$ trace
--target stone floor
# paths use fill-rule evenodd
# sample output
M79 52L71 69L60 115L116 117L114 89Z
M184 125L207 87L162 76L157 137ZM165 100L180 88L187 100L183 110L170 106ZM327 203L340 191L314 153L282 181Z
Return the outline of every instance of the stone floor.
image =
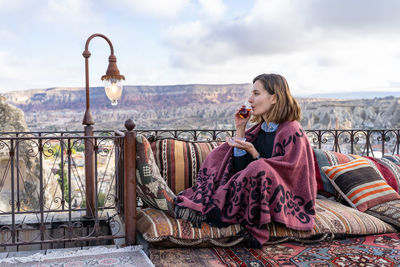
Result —
M93 246L89 247L88 246L84 247L80 247L66 248L57 249L37 250L24 251L8 252L1 252L0 255L0 259L6 258L17 257L25 257L38 253L45 255L48 253L51 253L57 251L74 251L83 250L91 248L93 248ZM115 245L105 245L101 247L114 248L119 248L119 246Z
M20 251L6 252L0 252L0 259L6 258L17 257L25 257L38 253L45 255L49 253L57 252L76 251L81 250L85 250L90 248L94 248L96 246L84 246L82 247L60 248L55 249L37 250ZM125 243L125 239L124 238L120 238L118 239L114 239L114 244L110 245L101 245L101 247L112 248L118 248L123 247ZM143 247L143 251L149 256L148 244L147 243L139 233L137 236L137 244L142 246Z
M103 245L101 246L97 246L81 247L27 251L13 252L6 252L0 253L0 266L9 267L58 266L133 266L154 267L154 265L146 252L145 254L142 246L129 246Z

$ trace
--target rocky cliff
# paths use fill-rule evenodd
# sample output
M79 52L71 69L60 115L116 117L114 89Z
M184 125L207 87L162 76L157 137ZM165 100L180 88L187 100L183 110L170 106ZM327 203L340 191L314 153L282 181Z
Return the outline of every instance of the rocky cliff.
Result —
M10 140L0 140L0 178L0 211L4 212L12 210L10 205L12 197L11 182L13 177L15 189L19 184L19 202L15 201L21 205L20 207L22 210L39 208L39 181L40 173L38 157L38 151L37 140L30 141L26 140L14 141L12 146ZM7 103L5 97L0 95L0 138L15 137L15 134L5 132L28 132L29 130L25 121L24 114L22 110L14 106ZM45 180L44 200L45 204L49 204L53 199L61 196L59 187L57 181L49 178L49 174L48 169L43 168L43 176ZM12 173L10 151L18 151L18 153L13 153L14 175L12 178Z
M351 129L362 129L381 128L385 129L398 128L400 127L400 98L390 97L383 98L347 100L329 99L300 99L299 102L302 108L302 125L308 129Z
M125 120L131 118L135 120L138 128L144 129L177 128L233 128L233 114L237 107L241 105L249 94L252 84L198 85L193 85L157 86L125 86L121 99L117 106L112 106L104 93L104 89L99 87L91 88L90 94L91 110L96 124L94 129L122 129ZM302 123L306 129L346 128L400 128L400 97L385 97L370 99L337 99L315 98L297 98L302 108ZM48 88L50 89L10 92L5 94L9 102L23 110L29 127L35 130L83 130L82 121L85 108L85 93L84 88Z
M6 102L6 97L0 95L0 132L24 132L29 131L25 120L24 113L22 110L14 106L7 103Z

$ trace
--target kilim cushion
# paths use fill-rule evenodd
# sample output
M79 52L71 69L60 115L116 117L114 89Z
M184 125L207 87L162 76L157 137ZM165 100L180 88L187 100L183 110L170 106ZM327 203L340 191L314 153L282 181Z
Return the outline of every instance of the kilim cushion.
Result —
M173 205L175 197L176 197L162 177L158 167L155 162L154 156L150 144L144 136L138 134L136 138L136 167L137 189L137 194L144 202L152 207L163 210L169 215L174 216L174 210Z
M356 155L348 155L330 151L319 149L314 148L314 153L316 161L317 161L318 169L316 167L317 184L319 185L322 181L322 188L318 185L318 193L327 193L331 195L335 195L337 193L325 173L322 169L322 167L338 165L339 164L346 163L356 158Z
M387 159L395 163L395 164L400 165L400 155L384 155L383 158Z
M400 230L400 200L395 200L391 201L379 204L365 211L365 212L378 218L392 225L398 230Z
M314 228L310 231L299 231L286 228L283 224L275 223L270 223L268 226L270 233L270 239L286 237L295 237L304 239L319 236L326 233L330 233L336 236L359 235L367 235L374 234L395 232L394 228L388 224L374 217L342 204L335 201L320 199L316 199L316 214Z
M374 158L370 157L364 157L366 158L372 163L373 163L382 175L386 181L395 191L399 193L400 191L400 165L396 165L395 163L384 157L381 159Z
M354 235L364 235L395 232L394 228L388 224L374 217L336 202L326 200L316 199L316 216L314 228L310 231L301 231L288 229L282 224L273 222L267 225L270 233L270 242L276 242L290 239L299 241L314 240L328 234L341 236ZM147 242L157 245L172 246L196 246L210 244L208 245L229 246L235 244L244 239L237 235L243 229L238 224L219 229L203 223L201 228L193 228L188 221L173 218L166 215L162 211L150 208L138 210L138 230Z
M400 195L388 184L374 165L369 163L365 158L360 158L350 162L330 167L322 167L322 168L332 184L347 202L353 207L363 212L369 208L381 203L383 203L391 200L400 199Z
M152 148L156 162L160 170L161 175L167 182L172 191L176 194L194 185L196 180L199 168L210 151L223 142L199 142L183 141L171 139L162 139L151 143Z
M242 231L242 227L238 224L222 228L211 227L206 223L202 223L201 228L193 228L191 223L187 220L177 219L166 215L163 211L152 208L147 208L143 209L139 209L137 215L137 228L147 242L152 243L157 243L158 245L175 246L194 246L205 245L228 246L236 244L245 239L238 234Z

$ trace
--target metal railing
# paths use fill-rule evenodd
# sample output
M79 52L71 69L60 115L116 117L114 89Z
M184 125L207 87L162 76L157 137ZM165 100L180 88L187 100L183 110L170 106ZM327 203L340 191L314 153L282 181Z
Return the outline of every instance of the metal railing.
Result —
M69 242L90 245L95 241L125 238L126 244L134 244L136 240L136 160L136 133L144 134L151 141L166 138L172 138L197 142L225 140L224 138L235 135L235 130L202 129L194 130L135 130L133 121L126 121L126 131L96 131L94 137L84 137L82 131L64 132L0 132L0 248L28 246L36 245L35 249L53 248ZM379 156L385 154L400 154L400 129L374 130L305 130L311 144L316 148L368 156ZM84 179L84 141L90 138L93 143L95 158L95 205L92 218L86 217L86 191ZM119 221L119 216L123 222Z
M334 129L332 130L305 130L311 145L316 148L328 150L343 153L356 154L364 156L380 156L386 154L399 154L400 150L400 129L348 129L338 130ZM234 136L235 132L233 129L225 130L212 129L198 130L187 129L173 130L145 129L147 130L137 130L137 132L142 134L151 140L155 140L165 138L171 138L198 142L203 141L217 140L224 141L226 137Z
M16 133L0 133L0 247L10 247L14 250L40 249L59 247L53 243L72 243L80 245L88 245L96 241L123 238L124 234L122 224L115 218L122 206L118 191L118 184L115 165L120 163L124 137L114 136L109 132L97 132L97 136L89 138L94 147L95 159L95 199L94 216L90 218L86 217L86 191L84 179L84 142L87 137L83 137L83 132L36 132L28 133L24 132Z

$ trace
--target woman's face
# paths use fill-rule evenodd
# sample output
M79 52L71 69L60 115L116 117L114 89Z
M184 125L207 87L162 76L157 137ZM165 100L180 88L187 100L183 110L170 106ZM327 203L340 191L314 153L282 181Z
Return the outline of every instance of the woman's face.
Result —
M273 95L269 94L267 90L264 87L262 82L258 80L253 84L253 88L252 93L249 99L248 100L252 107L253 111L253 115L256 115L261 116L267 113L276 102L276 98L275 94Z

